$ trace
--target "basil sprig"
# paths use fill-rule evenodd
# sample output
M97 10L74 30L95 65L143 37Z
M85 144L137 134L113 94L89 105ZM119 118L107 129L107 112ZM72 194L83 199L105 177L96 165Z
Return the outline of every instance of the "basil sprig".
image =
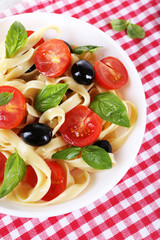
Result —
M0 198L4 197L5 196L13 190L18 184L22 179L24 176L26 172L26 166L24 161L16 151L16 152L9 156L8 158L5 166L4 177L2 184L0 188Z
M127 34L130 38L134 39L138 38L142 38L141 39L145 37L145 30L144 32L143 28L136 24L132 24L131 21L132 20L127 21L124 19L114 19L116 20L111 20L110 23L113 29L117 31L127 30Z
M7 34L5 42L6 51L6 55L8 59L9 58L13 56L26 42L27 40L27 32L25 28L20 22L16 21L11 25L11 26Z
M108 153L102 148L94 145L90 145L82 148L82 152L81 152L83 160L90 166L96 169L102 170L104 169L108 169L112 168L112 162L110 157Z
M69 160L74 158L80 153L81 149L80 147L69 147L71 148L67 148L61 151L57 152L52 155L52 158L58 159Z
M68 84L63 83L61 84L54 84L48 85L42 88L37 94L34 100L34 107L37 111L42 112L44 112L49 109L57 106L61 101L68 88Z
M55 159L68 160L75 158L81 152L82 157L85 162L90 166L95 169L103 170L104 169L108 169L112 168L112 161L108 153L102 148L94 145L90 145L82 148L78 147L71 147L58 152L53 154L52 157L53 158Z
M126 127L130 127L130 124L126 107L125 106L121 100L114 94L110 92L102 92L95 96L94 100L91 103L89 107L98 115L103 119L107 121L115 124L121 126Z
M135 24L132 24L130 23L127 28L127 34L130 38L134 39L139 38L144 38L145 37L145 33L143 29L143 27L142 29L139 25Z
M111 20L110 25L111 23L112 28L116 31L121 31L126 29L128 24L126 20L124 19L114 19L116 20Z
M12 100L14 92L9 93L11 92L3 92L1 93L0 94L0 106L6 105L8 103Z
M74 48L72 51L74 53L78 55L82 55L81 54L88 51L89 52L93 53L99 48L103 48L101 46L87 45L86 46L82 46Z

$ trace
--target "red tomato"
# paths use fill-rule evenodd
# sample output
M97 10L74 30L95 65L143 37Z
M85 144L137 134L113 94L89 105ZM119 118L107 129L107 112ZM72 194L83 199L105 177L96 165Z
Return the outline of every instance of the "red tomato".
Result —
M95 78L98 84L107 89L118 89L124 85L128 80L128 75L127 71L125 67L120 60L117 59L113 57L108 57L96 62L94 69L95 69Z
M5 164L7 160L7 159L0 151L0 184L3 180L4 176Z
M44 41L44 39L42 37L39 41L39 42L36 43L33 47L35 48L41 45ZM28 37L35 32L31 30L27 30L27 37Z
M65 121L61 127L60 132L65 141L72 145L81 147L92 144L98 137L102 130L102 121L99 116L86 106L79 105L74 108L65 114Z
M24 95L17 89L11 86L0 86L0 93L7 92L13 93L13 97L9 103L0 106L0 128L5 129L11 129L17 127L22 121L25 115L26 111L26 101Z
M68 68L70 64L71 58L71 53L68 47L62 40L56 39L52 39L45 41L36 51L34 60L36 67L40 73L41 72L44 75L50 77L57 77L62 75Z
M65 172L61 166L57 163L53 161L50 161L46 160L46 162L50 168L51 170L51 185L49 190L42 199L42 200L47 201L49 201L55 198L63 192L66 188L66 176ZM35 186L37 182L37 176L34 170L30 165L27 169L26 176L26 180L32 187L36 187Z

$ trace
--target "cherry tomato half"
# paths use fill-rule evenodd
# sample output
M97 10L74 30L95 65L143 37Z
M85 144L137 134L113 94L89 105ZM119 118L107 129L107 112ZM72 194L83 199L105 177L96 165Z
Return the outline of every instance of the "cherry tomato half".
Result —
M86 106L79 105L74 108L65 114L65 121L61 127L60 132L65 141L72 145L81 147L92 144L98 137L101 132L102 128L102 121L99 116Z
M40 73L41 72L44 75L50 77L57 77L62 75L68 68L70 64L71 58L71 53L67 45L62 40L58 39L51 39L46 41L42 44L40 46L36 51L34 60L36 67Z
M5 164L7 160L7 159L0 151L0 185L2 183L4 176Z
M42 199L42 200L47 201L49 201L55 198L63 192L66 188L66 176L65 172L61 166L57 163L53 161L50 161L46 160L46 162L50 168L51 170L51 185L48 191ZM26 176L26 180L32 187L36 187L35 186L37 182L37 176L34 170L30 165L27 169Z
M25 115L26 111L26 101L24 95L17 89L11 86L0 86L0 93L6 92L13 93L13 97L9 103L0 106L0 128L5 129L11 129L17 127L22 121Z
M39 46L43 43L44 43L44 39L42 37L33 47L35 48ZM27 37L28 37L35 32L31 30L27 30Z
M117 59L113 57L107 57L97 62L96 63L94 68L95 70L95 78L98 84L107 89L118 89L128 82L128 75L127 71L125 67L120 60Z

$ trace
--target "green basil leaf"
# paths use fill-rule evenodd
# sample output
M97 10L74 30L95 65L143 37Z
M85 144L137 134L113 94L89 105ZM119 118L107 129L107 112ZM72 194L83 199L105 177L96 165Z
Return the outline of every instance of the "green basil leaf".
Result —
M0 188L0 198L4 197L5 196L13 190L18 184L24 176L26 172L26 166L24 161L16 151L15 153L14 153L8 157L7 161L5 166L4 177L2 184Z
M69 160L74 158L80 153L81 149L80 147L72 147L65 149L61 151L57 152L52 155L52 158L56 159Z
M126 29L128 24L126 20L124 19L114 19L116 20L111 20L110 23L113 29L117 31L121 31Z
M10 93L11 92L3 92L1 93L0 94L0 106L5 105L11 101L13 97L14 92Z
M13 56L26 42L27 40L27 33L25 28L20 22L16 21L11 25L11 26L7 34L5 42L6 52L7 58L9 58Z
M67 90L68 86L68 84L64 84L66 83L62 84L54 84L48 85L42 88L37 94L34 100L34 107L37 111L44 112L49 109L57 106L61 101L63 97Z
M143 28L136 24L132 24L130 23L127 28L127 35L132 39L141 38L141 39L145 37L145 30L144 32Z
M83 53L88 51L92 53L93 53L99 48L103 48L101 46L87 45L85 46L81 46L74 49L73 50L72 52L78 55L82 54Z
M94 145L90 145L90 146L83 147L81 152L83 160L90 166L93 168L101 170L105 169L109 169L112 168L112 162L110 157L108 153L102 148Z
M125 106L121 100L114 94L110 92L104 92L100 93L96 96L90 105L90 108L98 115L103 119L112 123L116 124L120 126L126 127L130 127L130 124L126 107Z

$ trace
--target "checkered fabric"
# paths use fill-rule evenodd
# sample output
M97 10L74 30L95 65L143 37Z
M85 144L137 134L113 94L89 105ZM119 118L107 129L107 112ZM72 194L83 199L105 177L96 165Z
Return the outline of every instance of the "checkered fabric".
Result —
M52 12L74 17L90 23L105 32L115 40L127 53L136 67L142 81L145 93L147 104L147 120L146 129L143 142L138 155L133 165L118 184L109 192L96 201L89 205L71 213L55 217L34 219L16 217L0 214L0 238L5 240L20 239L24 240L31 239L37 240L42 239L44 240L49 239L59 240L57 239L73 240L77 239L82 240L95 239L106 240L143 240L156 240L160 239L160 210L159 171L160 165L159 161L160 155L159 135L160 129L160 85L159 81L160 69L160 59L159 55L160 51L160 4L159 0L67 0L34 0L24 2L4 11L0 14L0 18L22 13L39 11L42 12ZM114 32L109 24L110 20L118 18L132 19L132 22L138 24L144 28L146 35L143 40L138 39L134 40L130 39L124 32Z

